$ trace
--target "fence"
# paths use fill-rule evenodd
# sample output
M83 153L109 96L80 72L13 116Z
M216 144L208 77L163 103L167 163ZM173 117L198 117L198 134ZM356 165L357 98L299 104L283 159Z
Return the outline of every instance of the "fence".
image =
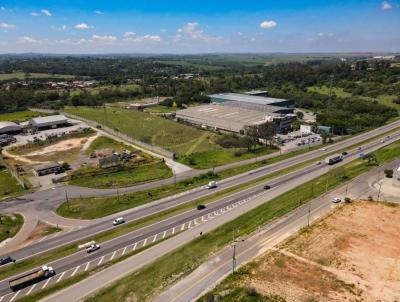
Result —
M148 150L168 158L175 159L176 155L172 152L164 149L160 147L137 140L125 134L115 130L107 126L85 118L64 112L59 113L62 114L73 119L81 120L90 126L97 128L99 126L101 126L101 129L108 133L117 137L132 144ZM48 113L52 113L55 111L44 109L33 109L33 108L29 110Z

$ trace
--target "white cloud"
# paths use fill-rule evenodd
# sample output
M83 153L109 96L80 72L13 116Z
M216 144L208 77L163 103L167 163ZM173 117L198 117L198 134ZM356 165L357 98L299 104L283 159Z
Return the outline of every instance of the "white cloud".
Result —
M237 32L238 37L239 36L243 36L243 33L241 32Z
M118 41L116 40L118 39L114 36L108 35L102 35L104 36L98 35L93 35L92 38L94 41L112 42Z
M160 36L156 35L145 35L133 39L134 42L159 42L163 39Z
M335 36L335 33L331 32L326 33L322 32L321 32L317 34L319 35L318 36L322 38L331 38Z
M0 23L0 28L3 29L11 29L16 27L15 25L6 23Z
M136 34L135 32L125 32L123 36L125 38L131 38L137 35Z
M187 22L183 27L178 29L177 32L180 33L176 35L174 39L174 42L179 42L182 38L186 38L196 40L200 40L208 42L214 41L221 40L221 38L208 35L205 34L203 30L199 29L199 23L197 22Z
M51 26L52 29L60 31L64 31L67 30L68 27L65 25L63 25L59 27L55 26Z
M95 10L94 13L98 15L102 15L105 13L99 10Z
M35 17L41 16L40 15L40 14L36 12L32 12L31 15Z
M28 36L22 36L24 37L20 37L18 41L20 42L18 43L29 44L35 44L39 42L39 41L32 38Z
M382 10L388 10L392 9L392 5L387 1L383 1L381 5Z
M81 24L76 24L74 27L77 29L84 30L92 28L92 27L85 23L79 23Z
M42 9L41 12L43 14L50 17L51 15L52 17L52 15L50 11L46 9Z
M276 22L272 20L268 21L269 20L266 20L260 23L260 27L264 29L269 29L274 28L278 25L277 22Z
M1 6L0 9L1 11L5 11L7 9L5 7Z

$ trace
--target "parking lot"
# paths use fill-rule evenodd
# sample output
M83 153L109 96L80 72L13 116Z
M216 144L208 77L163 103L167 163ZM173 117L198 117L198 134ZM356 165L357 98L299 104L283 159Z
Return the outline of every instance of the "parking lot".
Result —
M320 134L313 133L307 134L301 133L298 131L294 132L292 132L286 135L278 135L278 136L284 143L283 147L281 145L282 151L286 151L296 149L308 147L312 147L313 146L322 144L322 139L320 135Z

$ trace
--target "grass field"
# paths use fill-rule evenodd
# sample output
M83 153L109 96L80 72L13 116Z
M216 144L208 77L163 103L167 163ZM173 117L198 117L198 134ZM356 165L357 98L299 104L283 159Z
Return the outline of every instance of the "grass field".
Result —
M20 111L9 113L4 113L0 114L0 121L4 121L21 122L35 117L47 115L43 113L26 110L24 111Z
M350 163L332 170L327 174L293 189L250 211L209 233L195 239L189 243L160 258L153 263L101 290L87 299L86 302L99 302L112 300L119 301L130 299L137 301L151 301L155 294L174 283L195 269L212 254L228 244L232 239L231 229L240 229L240 236L252 233L261 226L273 220L286 214L300 205L325 192L326 186L331 189L373 168L361 160L358 159ZM379 163L385 163L397 157L400 151L400 143L398 142L376 152Z
M25 191L22 187L16 180L9 172L6 168L0 168L0 201L6 198L13 197L17 196L24 193ZM1 165L1 160L0 163Z
M24 221L22 216L18 214L12 215L4 215L0 214L1 221L0 226L0 242L8 238L10 238L16 235L22 226Z
M76 77L72 75L53 74L41 73L29 73L19 72L15 72L13 73L0 73L0 81L1 81L13 79L21 80L30 79L53 78L60 79L72 79Z

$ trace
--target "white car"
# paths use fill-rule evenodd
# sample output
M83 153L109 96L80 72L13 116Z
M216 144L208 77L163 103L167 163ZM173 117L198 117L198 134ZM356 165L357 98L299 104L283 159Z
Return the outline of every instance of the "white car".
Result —
M119 217L117 218L113 221L113 225L118 225L124 223L125 221L123 217Z
M208 189L212 189L217 187L217 185L216 181L211 181L207 184L207 187Z
M337 197L336 197L332 199L332 202L335 203L340 203L341 201L341 199Z
M99 249L100 249L100 246L97 244L93 244L91 245L86 248L86 252L89 253L90 253Z

